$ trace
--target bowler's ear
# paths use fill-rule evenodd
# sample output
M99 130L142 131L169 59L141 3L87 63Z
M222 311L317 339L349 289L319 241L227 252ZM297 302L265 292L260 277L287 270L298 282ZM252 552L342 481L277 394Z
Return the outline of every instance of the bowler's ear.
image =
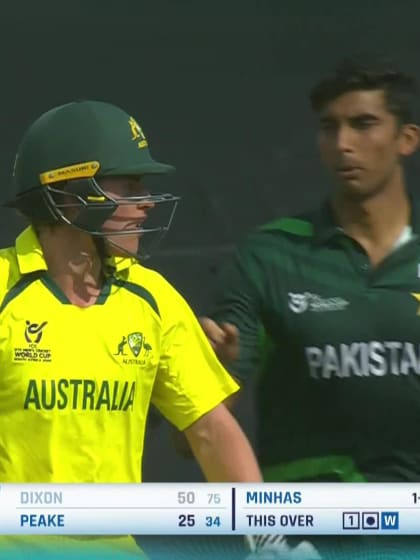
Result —
M400 155L404 156L408 156L412 154L419 148L420 142L420 127L414 124L403 124L400 135L400 147L399 151Z

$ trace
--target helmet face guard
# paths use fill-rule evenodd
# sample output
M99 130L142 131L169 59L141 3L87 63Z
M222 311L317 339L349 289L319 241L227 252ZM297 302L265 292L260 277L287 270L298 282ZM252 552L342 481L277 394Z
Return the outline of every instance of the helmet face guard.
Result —
M180 197L167 193L151 194L147 193L135 196L115 197L104 191L99 182L94 177L68 181L60 186L47 184L28 192L17 199L15 205L25 213L26 206L36 221L47 223L64 223L97 238L107 238L108 243L129 256L144 259L149 257L152 250L157 248L160 242L170 228ZM138 226L130 229L111 231L102 230L105 222L112 216L119 206L137 206L142 204L152 204L153 208L145 221ZM131 235L139 235L139 249L135 254L127 251L117 242L118 238Z

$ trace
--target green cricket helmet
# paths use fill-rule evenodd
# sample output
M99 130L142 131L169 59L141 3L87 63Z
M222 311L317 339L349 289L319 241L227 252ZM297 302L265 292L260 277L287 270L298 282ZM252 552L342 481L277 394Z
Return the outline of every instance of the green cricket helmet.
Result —
M34 223L47 223L64 222L95 236L105 236L101 229L104 223L121 204L137 204L145 200L154 204L171 203L172 210L168 213L167 223L151 228L142 228L142 232L157 231L163 234L169 228L179 198L168 193L126 197L116 199L106 194L100 186L100 178L104 176L166 174L175 170L172 166L155 161L150 154L146 137L136 120L120 108L105 102L82 100L59 106L41 115L27 130L18 149L14 169L15 199L8 204L18 209ZM121 235L136 233L139 229L123 231ZM68 212L69 208L76 208L77 212Z

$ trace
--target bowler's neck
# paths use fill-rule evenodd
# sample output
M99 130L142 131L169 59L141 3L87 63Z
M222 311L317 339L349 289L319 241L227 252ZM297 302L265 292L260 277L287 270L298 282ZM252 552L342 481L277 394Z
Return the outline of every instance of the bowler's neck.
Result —
M377 265L392 251L405 228L410 222L410 202L405 188L400 187L379 192L372 196L361 199L346 197L339 194L332 198L332 207L337 221L347 235L357 241L366 251L373 265Z

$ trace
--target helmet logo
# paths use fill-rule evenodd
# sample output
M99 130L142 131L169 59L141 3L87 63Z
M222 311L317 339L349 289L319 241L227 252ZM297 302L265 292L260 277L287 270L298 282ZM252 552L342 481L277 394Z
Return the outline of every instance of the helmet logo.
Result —
M133 117L130 117L128 121L132 135L132 140L135 141L139 139L138 143L137 144L140 149L147 147L148 145L146 138L141 128L137 122Z
M45 185L59 181L93 177L98 171L101 165L96 161L91 161L89 162L84 162L73 165L51 170L40 174L40 184Z

